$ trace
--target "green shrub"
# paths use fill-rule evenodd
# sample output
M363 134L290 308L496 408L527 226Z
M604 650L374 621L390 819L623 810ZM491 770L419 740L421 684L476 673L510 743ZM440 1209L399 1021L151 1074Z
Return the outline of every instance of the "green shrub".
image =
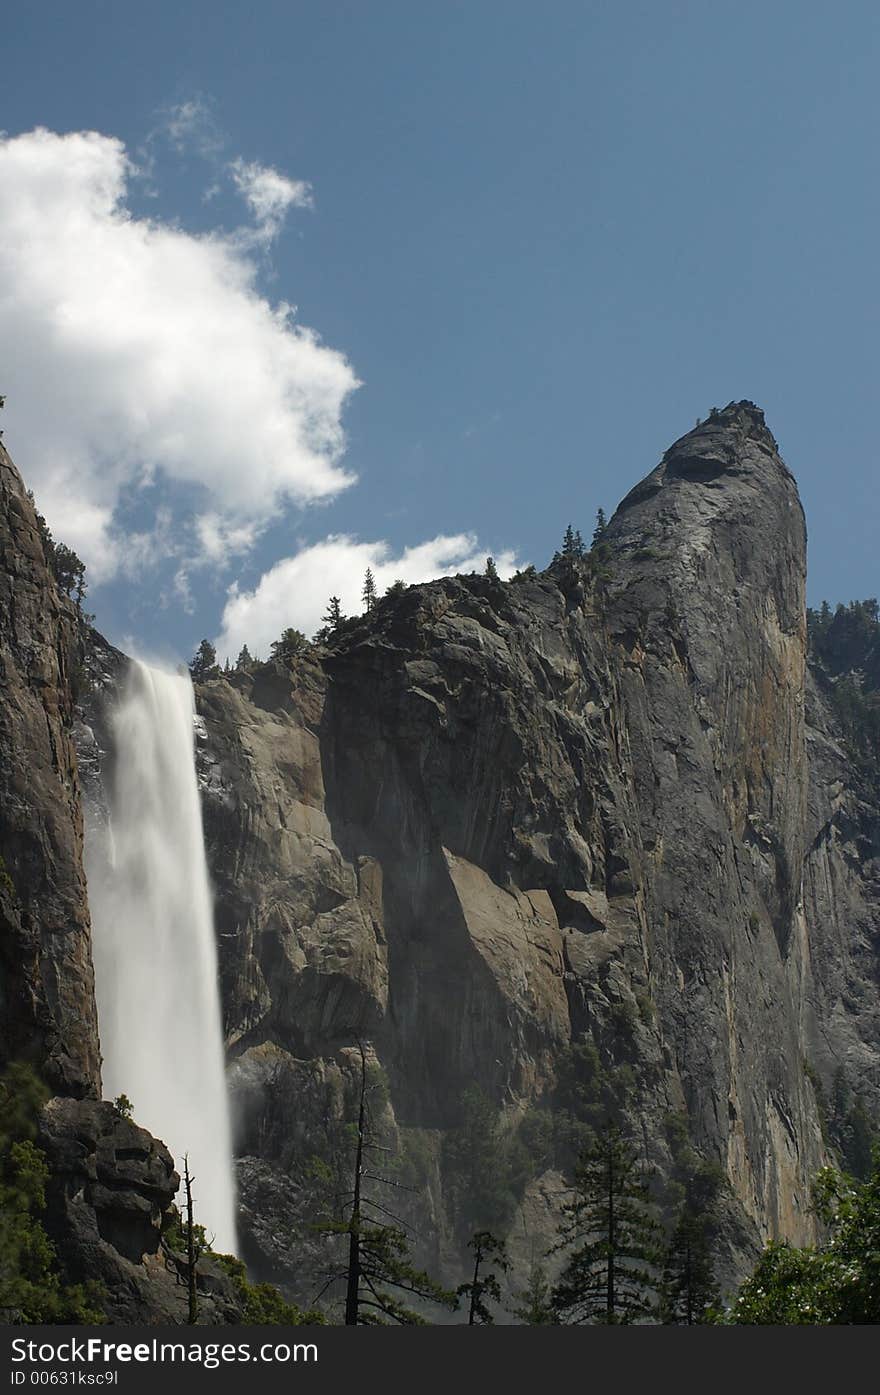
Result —
M293 1326L325 1324L325 1316L318 1310L306 1311L286 1301L280 1291L269 1283L253 1283L248 1279L246 1267L243 1262L234 1256L217 1254L212 1257L232 1280L242 1307L242 1320L244 1324Z
M12 1323L46 1324L101 1323L104 1319L99 1305L103 1291L99 1284L66 1285L57 1267L55 1250L39 1218L46 1205L45 1187L50 1175L45 1155L35 1144L38 1114L49 1093L31 1067L23 1063L12 1063L0 1080L0 1226L0 1320Z
M648 990L642 989L636 989L634 993L637 1009L640 1019L647 1028L653 1026L656 1016L656 1007L652 996Z
M322 1323L326 1320L320 1312L306 1312L295 1305L287 1302L277 1288L267 1283L254 1284L249 1280L245 1263L235 1256L219 1253L213 1250L208 1242L205 1227L195 1222L192 1229L195 1253L213 1260L231 1279L242 1308L242 1321L249 1324L278 1325L302 1325L306 1323ZM172 1207L163 1228L163 1240L166 1246L180 1256L187 1254L187 1236L183 1218L176 1207Z
M875 1150L870 1175L861 1183L830 1168L821 1171L814 1187L814 1201L820 1218L828 1228L828 1238L819 1246L800 1249L774 1242L765 1249L752 1276L742 1285L730 1311L719 1320L733 1325L871 1325L880 1322L880 1152Z
M118 1114L125 1120L131 1120L133 1115L133 1105L130 1099L123 1093L116 1097L113 1103Z

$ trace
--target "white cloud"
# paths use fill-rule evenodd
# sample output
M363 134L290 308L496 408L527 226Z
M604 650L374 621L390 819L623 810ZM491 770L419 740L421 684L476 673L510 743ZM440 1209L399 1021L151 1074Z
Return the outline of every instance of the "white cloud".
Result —
M282 227L288 210L292 207L311 208L313 204L311 188L308 183L291 179L273 168L239 158L229 164L229 169L235 186L253 214L256 224L255 236L259 242L268 245L276 238Z
M219 163L225 140L215 114L216 106L212 99L197 94L186 101L160 108L157 113L157 122L137 150L137 163L130 166L130 173L141 180L140 193L152 198L159 197L159 190L156 184L157 150L162 146L170 147L181 160L192 154L216 167Z
M7 440L53 530L84 558L95 581L132 567L133 559L193 552L182 540L182 521L207 559L225 537L238 550L250 543L283 503L328 500L353 481L340 464L345 442L340 415L358 380L344 356L322 344L314 332L295 323L289 305L269 303L256 288L257 262L236 233L196 235L161 220L135 217L125 203L133 168L121 141L93 132L60 135L41 129L13 138L0 137L0 327L8 355L3 370ZM271 183L286 178L256 166L250 184L253 212L271 223L304 196ZM116 511L123 497L138 504L135 548ZM198 123L198 111L179 109L177 139ZM175 527L157 518L159 503L174 509Z
M222 617L222 631L216 642L219 656L235 659L244 643L255 656L265 657L283 629L291 625L310 636L321 625L330 595L339 596L344 613L355 614L362 610L361 592L366 568L371 568L380 595L397 579L410 584L453 573L484 569L487 554L472 533L449 536L439 536L394 556L388 542L361 542L348 535L332 536L277 563L262 576L254 591L243 592L232 586ZM518 566L514 553L507 550L494 558L499 574L507 579Z
M248 552L258 538L259 528L254 522L237 525L229 523L217 514L203 514L195 520L196 532L200 546L201 557L204 561L216 564L220 564L231 558Z
M190 615L195 613L195 603L190 586L189 574L185 565L179 568L173 577L172 588L173 597L179 608L183 610L185 614ZM166 592L159 602L165 606L169 605L169 598Z
M152 139L160 132L166 136L179 154L193 149L198 155L209 159L222 149L224 141L219 129L212 102L200 95L164 109L160 114L161 120L157 131L152 132Z

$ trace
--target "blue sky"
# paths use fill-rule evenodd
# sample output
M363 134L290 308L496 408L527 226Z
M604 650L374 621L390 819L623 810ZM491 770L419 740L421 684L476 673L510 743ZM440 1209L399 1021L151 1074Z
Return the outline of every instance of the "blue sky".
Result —
M9 139L0 184L0 235L13 248L0 290L5 439L59 535L79 546L94 575L89 604L112 639L156 653L189 655L203 634L261 648L286 623L309 625L332 588L354 597L366 562L385 580L429 575L484 555L545 565L569 519L588 532L598 504L609 510L696 418L736 397L759 402L799 483L808 518L811 600L876 594L876 491L878 10L874 4L769 2L434 0L234 4L32 3L6 23L1 121ZM296 306L295 321L271 318L280 301ZM96 132L104 141L72 145L72 132ZM38 125L55 139L25 138Z

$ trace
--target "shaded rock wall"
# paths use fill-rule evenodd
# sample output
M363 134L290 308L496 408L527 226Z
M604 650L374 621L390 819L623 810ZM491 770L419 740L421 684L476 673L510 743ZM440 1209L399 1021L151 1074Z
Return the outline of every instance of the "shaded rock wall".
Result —
M805 1023L806 1052L821 1081L828 1104L841 1081L850 1097L861 1095L874 1122L880 1120L880 803L877 773L867 779L854 765L830 702L827 680L819 667L808 676L806 697L809 780L804 877L804 905L810 961L809 1008Z
M71 675L77 652L74 607L60 596L45 559L34 508L5 449L0 445L0 851L4 866L0 870L0 1059L26 1058L39 1065L51 1086L65 1093L92 1095L98 1092L100 1061L91 958L89 913L82 864L82 815L75 753L71 735L74 704Z

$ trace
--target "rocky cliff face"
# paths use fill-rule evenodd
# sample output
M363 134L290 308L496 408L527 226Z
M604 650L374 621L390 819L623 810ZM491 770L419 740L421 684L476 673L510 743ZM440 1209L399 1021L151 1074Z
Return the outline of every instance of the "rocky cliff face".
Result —
M5 449L0 445L0 855L0 962L2 969L0 1059L26 1058L39 1063L51 1085L68 1094L92 1095L98 1092L100 1062L91 959L89 917L82 863L82 819L75 752L71 736L74 702L72 675L77 650L74 607L61 597L47 566L34 508Z
M608 528L604 580L593 563L562 562L507 584L472 575L410 588L296 662L205 684L198 693L206 832L215 881L232 1078L242 1110L243 1202L253 1216L308 1147L307 1106L284 1123L271 1115L279 1081L330 1069L358 1036L368 1038L387 1073L397 1126L434 1142L425 1201L442 1238L449 1211L441 1141L460 1121L464 1093L476 1083L513 1131L534 1106L549 1107L570 1044L593 1043L610 1078L628 1071L623 1108L652 1165L669 1175L676 1124L684 1119L693 1147L723 1167L735 1201L727 1231L731 1272L760 1239L773 1235L804 1243L813 1236L808 1186L825 1155L809 1061L828 1067L816 1044L842 1012L840 976L859 983L866 1005L857 1048L876 1059L876 958L866 927L859 958L823 920L839 862L820 893L808 858L809 907L802 892L805 854L813 856L828 774L810 780L805 741L804 522L795 484L757 407L735 403L681 439L621 505ZM522 1255L538 1253L551 1232L558 1178L536 1165L513 1226ZM853 856L850 899L867 895Z
M685 1098L693 1137L721 1159L745 1211L763 1231L803 1241L811 1235L807 1187L822 1155L812 1092L803 1068L803 1031L809 962L801 893L807 785L804 738L805 619L804 615L805 531L797 491L758 410L740 403L714 416L671 448L657 469L623 501L609 529L619 579L610 583L609 630L618 653L642 850L648 951L661 1021Z
M853 1110L862 1110L875 1129L880 1115L880 773L856 762L834 706L833 682L857 672L875 705L880 697L880 670L876 666L876 652L852 651L848 645L839 654L836 674L817 658L807 678L806 702L809 781L804 872L804 899L810 966L805 1030L808 1056L819 1078L832 1139L854 1168L860 1161L852 1149Z
M506 1224L519 1279L552 1240L563 1186L561 1148L546 1143L573 1094L614 1105L662 1184L676 1174L685 1144L725 1174L723 1278L732 1282L767 1236L811 1240L810 1181L826 1157L831 1093L860 1087L870 1107L880 1106L880 823L878 790L853 766L830 700L829 673L806 670L804 522L795 484L757 407L735 402L683 437L618 507L600 551L504 582L473 574L408 588L289 663L270 663L198 687L197 757L216 910L231 1087L236 1107L244 1252L260 1273L310 1301L302 1243L291 1238L291 1216L308 1226L307 1165L345 1121L361 1040L389 1083L382 1129L406 1156L424 1258L457 1281L462 1235L455 1146L477 1097L516 1166ZM57 1075L65 1094L94 1092L97 1068L68 681L58 642L70 618L46 585L20 485L11 480L3 574L14 600L4 607L4 775L18 771L4 851L13 885L0 890L7 921L10 971L19 985L8 1020L12 1044L38 1040L44 1060L77 1061ZM84 659L94 685L83 703L77 746L95 818L112 753L106 716L125 659L93 636ZM120 1151L101 1139L102 1120L82 1117L89 1140L79 1165L96 1195L81 1243L115 1245L98 1162ZM17 879L17 847L39 847L51 889L46 907L32 904L38 882ZM152 1235L156 1155L145 1145L142 1186L129 1220ZM61 907L79 930L63 938ZM66 1114L57 1155L68 1156Z

